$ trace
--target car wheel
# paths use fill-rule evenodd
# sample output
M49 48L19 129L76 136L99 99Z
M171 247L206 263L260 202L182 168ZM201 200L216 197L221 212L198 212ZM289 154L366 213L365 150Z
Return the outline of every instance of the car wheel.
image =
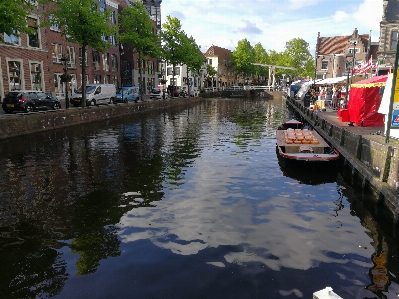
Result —
M96 105L96 100L92 100L91 105L94 106Z
M124 100L124 103L128 104L126 103L128 103L128 99L126 97Z
M58 110L62 107L61 106L60 104L56 102L57 103L54 103L53 108L54 110Z
M26 105L25 109L24 109L26 113L32 112L33 110L33 106L31 105Z

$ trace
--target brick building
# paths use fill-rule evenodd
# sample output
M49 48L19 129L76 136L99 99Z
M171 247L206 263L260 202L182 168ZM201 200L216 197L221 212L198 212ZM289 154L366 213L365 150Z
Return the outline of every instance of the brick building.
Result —
M351 35L345 36L324 37L320 37L320 32L318 36L316 47L316 67L315 71L316 79L334 78L344 76L346 76L354 61L356 65L365 61L368 61L372 57L375 61L377 58L377 44L371 42L369 34L359 34L356 27Z
M60 97L65 96L65 82L61 82L60 76L65 72L62 58L66 58L68 73L72 76L72 80L69 84L69 90L73 90L82 84L81 69L81 49L79 45L66 42L61 35L59 28L53 26L45 27L40 27L40 23L46 21L43 12L49 7L36 3L36 8L33 14L27 20L28 26L34 28L35 33L31 35L21 34L20 37L4 35L4 40L9 44L0 44L0 72L2 79L0 83L0 96L3 97L8 91L16 89L27 89L42 90ZM120 85L119 64L119 51L115 37L105 37L112 46L106 53L100 53L88 48L87 57L86 82L91 83L112 83L116 85ZM117 24L117 13L120 2L112 0L99 0L99 9L112 9L112 22Z

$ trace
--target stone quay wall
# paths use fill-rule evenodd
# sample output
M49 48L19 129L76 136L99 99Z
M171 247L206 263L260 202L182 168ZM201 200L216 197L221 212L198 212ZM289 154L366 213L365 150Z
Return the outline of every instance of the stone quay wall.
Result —
M135 103L102 105L98 106L91 106L83 108L62 109L58 110L29 113L21 113L6 115L0 118L0 140L2 139L19 136L77 125L98 121L103 121L107 119L124 116L131 114L163 109L179 106L187 105L193 103L201 102L203 98L197 97L189 98L174 98L170 100L161 100Z
M378 202L387 207L392 214L393 218L396 222L399 220L399 144L395 143L384 143L384 136L375 136L368 134L358 134L350 132L343 127L323 117L323 115L307 108L303 106L302 102L287 98L287 103L291 106L310 124L314 127L317 132L321 135L336 148L344 159L344 164L352 166L352 175L360 174L363 186L369 185L376 194Z

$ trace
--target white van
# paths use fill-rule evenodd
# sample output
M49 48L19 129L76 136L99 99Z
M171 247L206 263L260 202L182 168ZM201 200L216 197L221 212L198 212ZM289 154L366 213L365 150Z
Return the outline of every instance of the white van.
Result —
M101 104L109 104L113 103L116 97L116 89L115 85L111 84L86 84L86 106ZM80 106L82 99L82 86L73 92L72 97L70 103L75 106Z

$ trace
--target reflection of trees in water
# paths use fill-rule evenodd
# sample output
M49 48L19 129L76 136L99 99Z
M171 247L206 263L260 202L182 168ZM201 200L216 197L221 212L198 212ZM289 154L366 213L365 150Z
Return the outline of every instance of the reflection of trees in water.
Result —
M0 256L0 264L2 268L0 272L0 293L2 298L43 298L43 294L47 294L50 298L61 292L68 277L66 270L66 262L61 259L61 254L54 248L50 247L51 238L42 228L44 223L31 222L21 222L15 228L18 233L17 237L14 233L13 240L8 244L1 243L2 248Z
M82 275L95 272L99 265L99 261L108 257L115 257L120 255L119 247L120 243L117 234L118 230L113 224L118 223L123 213L130 209L127 205L124 209L120 207L120 196L105 190L96 190L89 194L76 200L71 207L69 212L72 217L70 223L71 227L70 231L73 239L70 244L71 252L79 254L80 256L76 264L77 268L77 274Z

